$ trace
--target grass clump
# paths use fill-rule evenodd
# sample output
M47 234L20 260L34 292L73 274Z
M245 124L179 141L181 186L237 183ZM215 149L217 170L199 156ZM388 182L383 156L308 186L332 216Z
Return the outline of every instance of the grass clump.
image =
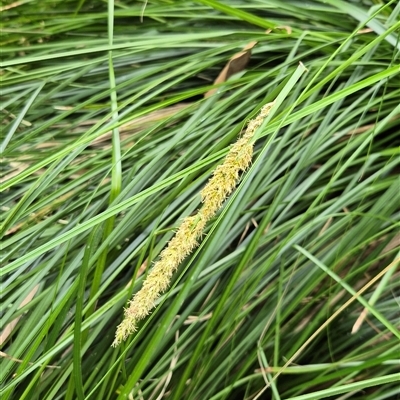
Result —
M236 399L306 400L327 398L375 400L397 398L399 374L399 231L399 126L400 120L399 7L396 1L328 2L207 1L91 2L31 1L2 4L1 101L2 128L1 223L1 398L10 399ZM117 326L124 320L123 307L144 295L147 304L119 336L137 328L119 347L112 347ZM169 251L173 260L150 297L143 290ZM247 121L257 120L257 110L274 101L274 107L251 139L254 121L242 136ZM226 75L215 88L212 83L225 70ZM229 173L224 173L224 161L230 163ZM182 221L187 228L173 232Z

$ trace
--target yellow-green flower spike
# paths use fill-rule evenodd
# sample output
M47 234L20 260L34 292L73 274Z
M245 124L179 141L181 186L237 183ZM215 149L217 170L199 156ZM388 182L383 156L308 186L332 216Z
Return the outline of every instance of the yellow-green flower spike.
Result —
M117 346L136 330L137 323L148 315L154 307L158 297L168 289L173 274L182 262L192 251L198 245L197 241L203 234L206 224L218 211L237 185L241 172L246 171L251 162L253 154L253 144L252 139L256 131L261 125L274 103L269 103L263 107L257 117L249 122L245 134L232 146L223 163L217 167L208 183L201 192L203 206L194 215L187 217L183 220L175 235L163 251L146 278L140 291L135 294L125 310L125 315L124 319L117 329L113 346Z

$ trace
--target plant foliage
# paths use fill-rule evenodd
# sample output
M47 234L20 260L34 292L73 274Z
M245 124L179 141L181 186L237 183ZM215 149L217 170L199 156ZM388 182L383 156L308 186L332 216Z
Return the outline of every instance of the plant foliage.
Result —
M281 400L340 399L394 399L398 395L400 342L399 321L400 194L399 170L400 90L400 5L397 1L293 0L118 1L26 0L1 3L2 218L1 223L1 395L3 400L98 399L268 399ZM260 107L278 98L280 103L258 131L252 165L222 209L207 225L199 247L180 266L168 291L160 297L153 312L120 347L111 347L126 304L137 291L181 221L201 207L200 192ZM251 61L219 82L213 93L213 82L233 56L251 44Z

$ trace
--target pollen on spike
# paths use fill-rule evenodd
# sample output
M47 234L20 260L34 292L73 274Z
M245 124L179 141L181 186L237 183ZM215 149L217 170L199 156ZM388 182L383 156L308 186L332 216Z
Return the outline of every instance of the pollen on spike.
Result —
M188 257L198 244L198 240L204 235L204 229L208 221L213 218L236 187L242 173L247 170L252 161L253 147L252 138L275 103L269 103L262 107L257 117L249 121L244 135L239 138L231 147L223 163L217 167L205 187L201 192L202 206L196 214L183 219L173 238L169 241L166 248L161 252L160 256L147 276L142 288L134 296L125 312L125 318L117 328L116 334L113 346L117 346L136 330L137 322L149 315L160 295L168 289L171 278L183 260Z

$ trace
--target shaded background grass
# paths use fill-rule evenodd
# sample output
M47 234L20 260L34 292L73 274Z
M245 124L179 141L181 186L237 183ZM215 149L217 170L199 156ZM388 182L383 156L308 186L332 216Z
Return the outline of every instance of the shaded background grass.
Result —
M125 398L170 399L317 399L322 398L387 399L397 398L399 374L399 155L400 73L399 60L399 5L394 1L224 2L210 1L88 2L90 1L8 2L2 6L2 260L1 355L2 399L121 399ZM142 280L182 219L200 207L199 192L248 121L262 105L278 97L301 62L308 68L259 135L253 166L221 214L211 223L198 251L182 265L171 289L135 335L117 349L110 348L126 302L141 286ZM257 41L247 68L230 78L212 97L203 97L230 58L252 41Z

